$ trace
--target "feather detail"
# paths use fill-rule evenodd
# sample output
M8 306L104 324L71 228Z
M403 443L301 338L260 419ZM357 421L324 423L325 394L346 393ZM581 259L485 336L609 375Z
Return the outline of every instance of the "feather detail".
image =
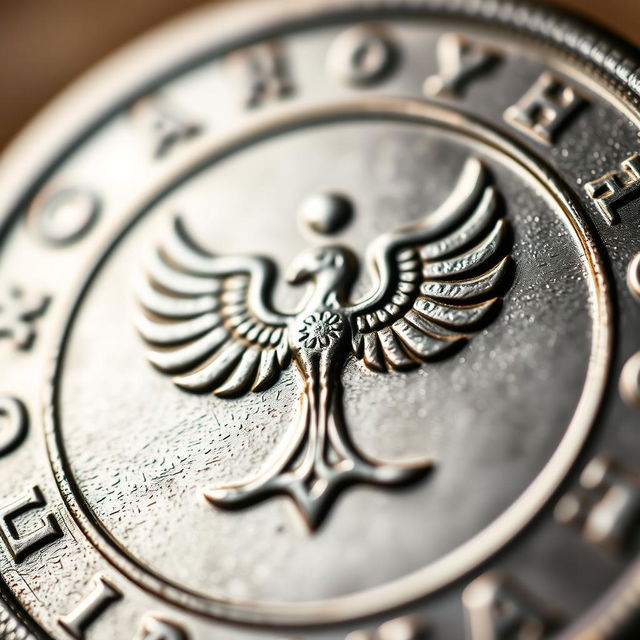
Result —
M421 249L420 254L423 260L432 261L454 253L470 243L486 228L495 214L496 204L496 195L494 187L488 187L483 194L478 207L470 218L460 227L442 239L427 245Z
M279 372L290 362L290 349L286 332L288 316L274 312L269 305L274 267L270 261L256 256L214 256L196 246L188 236L180 219L176 218L168 236L148 263L146 276L137 286L137 297L145 313L138 314L137 327L142 336L152 347L148 353L148 359L159 371L178 375L173 379L176 385L193 392L212 391L222 396L235 395L252 389L265 389L277 379Z
M372 370L381 372L385 371L384 360L380 351L380 346L377 333L376 332L363 335L364 341L363 360L366 366Z
M206 333L200 338L178 349L161 351L155 350L151 350L147 353L147 357L151 363L159 369L165 372L183 372L205 360L210 356L228 339L229 335L228 331L223 327L219 327L214 330Z
M140 278L136 285L136 294L141 305L149 312L162 317L179 319L192 317L219 310L220 304L216 296L212 295L205 295L193 298L178 298L160 292L149 284L149 282Z
M450 330L432 322L424 316L414 310L410 310L405 316L405 320L417 328L422 332L433 337L446 341L455 341L466 338L466 335L458 332L454 332Z
M485 273L475 278L463 280L441 281L430 281L423 283L420 289L421 293L426 296L451 300L465 300L475 298L492 293L497 286L504 280L510 259L509 257L505 257L494 267Z
M470 306L450 306L443 303L438 303L423 297L419 297L414 305L414 309L424 316L439 323L455 327L466 327L471 326L479 322L493 307L498 300L495 298Z
M192 319L178 322L164 323L154 321L142 314L138 314L136 322L137 329L144 339L151 343L168 345L181 343L191 339L197 338L204 333L212 330L218 327L221 323L221 315L214 313L207 313Z
M256 339L258 343L262 347L266 347L270 342L273 331L272 327L263 327L260 332Z
M409 349L411 353L422 360L427 360L442 353L453 345L458 340L449 340L445 341L423 332L402 318L394 323L393 328L394 333L403 345Z
M221 289L221 284L211 279L205 279L186 274L182 272L169 267L167 263L162 260L160 253L155 253L147 260L147 273L149 278L158 285L164 289L182 297L193 296L211 295L219 293Z
M227 342L225 346L220 350L213 360L202 368L191 373L175 377L174 381L176 385L186 390L195 392L210 391L214 390L225 381L246 350L242 344L235 342Z
M364 344L364 335L357 330L352 331L352 352L357 358L361 358L363 350Z
M242 356L240 361L228 379L220 386L215 389L214 393L219 396L226 397L235 396L241 394L249 388L254 380L260 361L260 352L256 349L248 349Z
M489 235L473 248L459 256L436 262L426 263L423 273L426 278L434 278L465 273L474 270L493 257L504 237L506 229L506 225L504 220L499 220L495 225Z
M279 369L275 350L271 349L262 351L258 371L253 385L252 390L256 392L261 391L269 387L277 377Z
M290 361L291 352L289 347L288 340L288 331L284 330L280 341L276 348L277 361L282 369L287 367Z
M391 367L396 370L403 370L415 366L416 361L408 355L399 342L390 328L385 328L378 333L379 338L383 353L386 360Z
M498 195L495 187L489 184L489 173L478 160L471 159L465 165L459 181L452 194L438 210L412 225L403 227L379 237L369 248L371 279L375 283L371 294L351 308L351 324L362 338L363 347L354 339L354 353L369 368L376 370L408 368L417 362L427 361L468 338L469 329L480 327L498 303L495 293L506 280L509 258L497 255L504 247L508 223L498 215Z

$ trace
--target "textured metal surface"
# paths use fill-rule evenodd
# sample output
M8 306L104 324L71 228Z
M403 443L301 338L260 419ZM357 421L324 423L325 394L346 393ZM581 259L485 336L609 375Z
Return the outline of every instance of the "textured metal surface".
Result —
M619 54L608 40L538 9L507 3L344 3L305 6L286 2L197 16L145 46L149 67L128 68L132 78L95 76L97 112L37 125L5 159L0 180L7 221L0 272L7 289L0 310L4 420L9 428L2 460L4 499L0 505L3 578L27 612L50 637L395 638L501 639L519 631L536 637L589 632L606 639L635 611L635 592L622 586L598 606L635 557L640 484L637 462L637 330L640 314L634 283L640 189L632 52ZM46 131L50 144L33 154L28 146ZM211 46L213 24L222 34L219 46ZM71 113L64 100L50 118ZM83 117L101 123L82 133ZM248 14L260 27L247 32ZM57 151L54 140L75 145Z
M0 600L0 637L4 640L37 640L36 636L31 633L26 627L20 617L19 618L6 602Z

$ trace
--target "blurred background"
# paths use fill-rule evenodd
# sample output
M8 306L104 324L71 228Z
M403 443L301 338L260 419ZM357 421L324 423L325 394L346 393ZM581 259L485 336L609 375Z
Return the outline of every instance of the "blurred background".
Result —
M152 27L190 8L208 3L213 3L217 0L1 0L0 5L0 77L2 89L0 96L0 151L26 122L53 97L76 77L111 51ZM567 8L591 18L640 46L640 0L548 0L547 3Z

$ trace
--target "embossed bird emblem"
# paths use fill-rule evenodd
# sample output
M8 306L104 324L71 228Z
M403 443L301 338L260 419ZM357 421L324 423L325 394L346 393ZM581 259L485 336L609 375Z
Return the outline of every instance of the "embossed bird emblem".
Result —
M204 489L204 496L219 508L242 508L280 493L294 501L310 529L318 528L339 491L358 482L381 486L402 486L423 478L435 463L425 458L404 463L381 462L365 455L351 439L342 414L341 374L349 354L375 372L404 371L447 355L490 318L499 300L497 293L506 284L509 258L503 250L507 223L499 214L496 191L486 167L476 158L468 158L451 196L439 207L416 222L379 236L367 249L367 263L373 285L370 293L357 302L349 299L356 272L356 259L348 249L326 245L303 252L290 266L289 283L307 287L296 313L279 313L271 303L277 269L271 259L250 255L214 255L195 245L180 218L176 218L167 239L154 254L137 293L142 309L137 318L137 329L149 345L148 360L162 372L172 375L175 384L186 391L228 397L264 390L278 382L280 372L293 362L304 384L299 412L281 447L261 475L231 485Z

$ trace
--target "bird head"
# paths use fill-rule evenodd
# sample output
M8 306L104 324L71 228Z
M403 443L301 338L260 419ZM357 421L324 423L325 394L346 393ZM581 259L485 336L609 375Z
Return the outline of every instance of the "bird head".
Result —
M321 274L346 274L350 265L350 257L345 250L339 247L327 246L312 249L305 251L297 256L289 266L286 276L289 283L295 285L302 284L309 281L314 280Z
M313 283L318 294L322 296L332 293L336 296L341 297L347 293L347 289L352 282L357 270L357 264L355 258L351 252L344 248L335 246L325 246L307 250L297 256L290 265L286 273L287 281L294 286L307 283Z

